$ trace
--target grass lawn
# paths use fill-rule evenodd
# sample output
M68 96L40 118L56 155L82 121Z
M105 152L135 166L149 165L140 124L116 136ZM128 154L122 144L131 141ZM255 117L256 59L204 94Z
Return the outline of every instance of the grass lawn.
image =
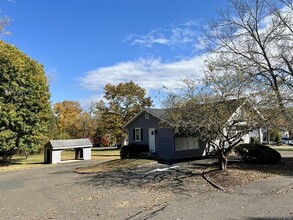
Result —
M42 154L38 155L32 155L27 158L27 159L23 156L17 155L13 156L12 162L10 165L6 166L0 166L0 172L19 170L33 168L49 166L55 166L52 164L44 164L44 156L45 155ZM92 150L92 160L116 159L120 158L119 150L101 150L103 151L97 150ZM62 153L62 161L69 160L71 160L75 158L74 150L64 150Z
M43 154L41 155L35 155L29 156L26 160L25 156L21 156L17 155L13 156L13 158L11 164L6 166L7 165L3 166L0 165L0 173L2 172L20 170L24 169L35 168L45 166L51 166L53 165L44 164L44 158Z
M288 146L290 147L285 147L279 146L281 147L271 147L274 149L278 151L293 151L293 147L291 146L292 147Z
M120 157L120 150L117 149L113 150L99 150L93 149L92 152L92 158L93 156L96 157Z
M112 150L97 150L95 149L91 151L91 159L93 160L110 159L119 159L120 157L120 152L118 149ZM63 150L61 155L62 161L67 160L74 160L75 158L75 154L74 150Z

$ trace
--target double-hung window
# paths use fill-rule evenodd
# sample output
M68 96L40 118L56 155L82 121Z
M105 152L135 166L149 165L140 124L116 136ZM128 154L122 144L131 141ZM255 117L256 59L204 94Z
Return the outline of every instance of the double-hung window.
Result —
M134 131L134 140L137 141L141 141L142 139L142 134L141 136L142 131L141 133L141 128L135 128Z

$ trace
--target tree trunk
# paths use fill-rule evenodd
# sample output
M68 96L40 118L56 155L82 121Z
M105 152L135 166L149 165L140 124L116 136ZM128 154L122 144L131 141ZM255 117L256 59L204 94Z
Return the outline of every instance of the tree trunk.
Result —
M278 86L277 87L277 83L276 81L276 85L273 90L276 95L278 103L278 105L280 109L281 112L285 118L289 123L290 125L293 120L292 117L288 114L285 106L283 97L282 96ZM289 129L292 130L291 126Z
M225 170L227 169L227 165L228 159L223 153L219 153L218 159L219 165L219 169L221 170Z

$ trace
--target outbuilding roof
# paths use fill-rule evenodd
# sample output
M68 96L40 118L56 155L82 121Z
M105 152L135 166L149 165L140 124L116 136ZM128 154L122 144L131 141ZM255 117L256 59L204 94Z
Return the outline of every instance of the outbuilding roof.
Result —
M68 139L66 140L50 140L46 145L46 147L51 147L53 149L62 149L75 148L88 147L92 147L92 144L90 140L88 139Z

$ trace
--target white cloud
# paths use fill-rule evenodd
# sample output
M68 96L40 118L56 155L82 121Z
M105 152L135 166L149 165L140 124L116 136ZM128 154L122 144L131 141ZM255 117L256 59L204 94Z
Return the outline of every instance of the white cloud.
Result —
M143 58L136 60L131 60L117 63L110 66L102 67L86 72L83 77L78 79L83 89L91 91L96 95L83 102L96 101L102 99L103 89L106 84L116 85L122 82L128 82L132 80L133 82L146 89L148 95L158 104L165 92L164 88L167 88L171 90L182 88L185 84L181 81L187 78L198 79L202 78L204 65L204 55L200 56L198 55L193 57L187 58L172 62L167 62L154 58ZM158 28L150 31L144 35L133 34L128 36L126 41L132 45L136 45L144 47L151 48L157 45L162 45L170 47L178 47L198 50L202 49L197 42L197 33L196 29L199 25L199 22L192 20L186 20L186 22L182 24L171 24L169 29Z
M197 45L197 37L198 33L197 29L199 25L198 21L191 20L187 20L184 24L173 24L172 27L165 29L160 28L149 31L148 33L143 35L133 34L128 36L126 41L132 45L136 45L150 48L156 45L161 45L175 47L185 47L185 46L189 47L190 45L194 48L199 48Z
M200 26L200 22L201 23L199 20L187 19L186 20L182 25L183 26L195 27Z
M105 94L100 93L95 95L94 95L86 99L84 99L78 100L81 105L83 109L86 109L94 103L96 103L100 101L100 100L104 100L104 99L103 95Z
M115 64L113 66L103 67L89 71L83 77L79 79L83 88L87 90L94 91L98 93L102 93L102 90L105 85L110 83L116 85L122 82L128 82L131 80L140 86L146 89L149 95L152 92L157 91L165 87L171 89L175 89L183 86L182 79L189 77L196 79L203 77L203 68L204 66L203 57L199 56L194 57L174 62L163 62L159 59L141 59L134 61L128 61Z

